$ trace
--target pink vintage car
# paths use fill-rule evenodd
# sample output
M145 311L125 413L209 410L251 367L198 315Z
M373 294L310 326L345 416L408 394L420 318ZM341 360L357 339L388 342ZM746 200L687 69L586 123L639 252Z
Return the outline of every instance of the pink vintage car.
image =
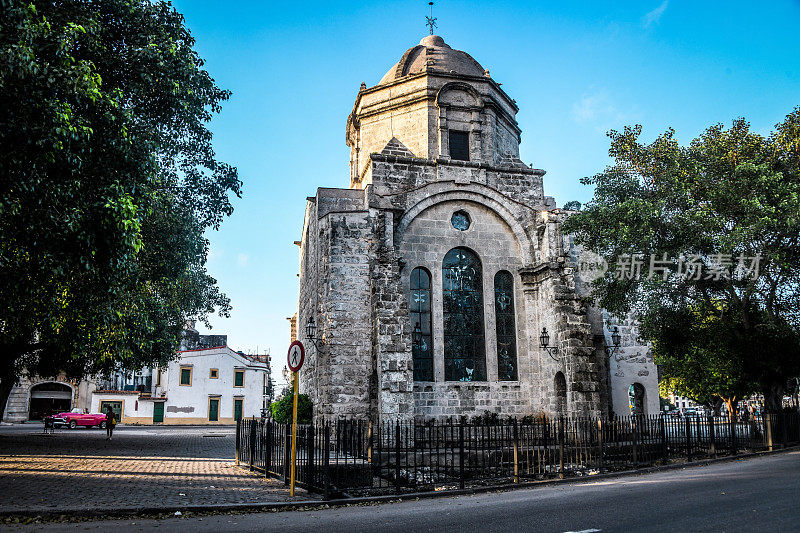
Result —
M71 429L81 426L105 428L106 424L106 414L93 414L77 412L65 412L57 414L52 417L53 426L67 426Z

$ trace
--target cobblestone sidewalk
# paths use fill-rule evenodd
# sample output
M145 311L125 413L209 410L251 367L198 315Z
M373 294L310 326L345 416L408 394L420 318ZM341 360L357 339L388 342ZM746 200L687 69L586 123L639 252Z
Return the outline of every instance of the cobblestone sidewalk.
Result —
M104 431L94 429L56 430L55 434L43 434L35 424L0 428L0 507L5 512L51 510L96 510L167 506L290 501L288 488L280 481L265 478L235 466L234 455L235 436L233 428L194 428L162 427L150 428L118 427L112 440L106 441ZM296 499L308 499L306 491L298 490Z

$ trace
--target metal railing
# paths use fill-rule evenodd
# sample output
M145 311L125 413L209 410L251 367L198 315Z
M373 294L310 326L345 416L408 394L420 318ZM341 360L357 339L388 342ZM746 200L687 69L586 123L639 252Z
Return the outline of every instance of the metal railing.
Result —
M635 416L610 419L584 418L564 418L480 423L391 421L376 423L365 420L341 420L330 423L298 425L297 458L297 481L300 486L321 493L327 498L339 495L382 494L454 489L480 485L492 485L560 477L592 475L605 472L635 469L678 460L687 461L779 448L800 443L800 417L796 411L757 416L747 421L733 421L723 416L674 418L663 416ZM239 465L289 482L291 425L256 418L238 421L236 437L236 460Z

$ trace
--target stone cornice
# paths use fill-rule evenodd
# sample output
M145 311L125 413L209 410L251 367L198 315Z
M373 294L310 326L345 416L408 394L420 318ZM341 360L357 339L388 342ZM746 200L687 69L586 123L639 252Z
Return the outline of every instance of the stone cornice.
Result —
M518 271L520 275L523 285L533 285L537 286L547 279L553 276L560 268L558 263L554 261L548 262L541 262L537 264L521 267Z
M428 166L446 165L448 166L470 168L478 168L501 173L512 173L541 176L545 175L546 171L542 169L537 169L525 167L512 167L500 166L482 162L464 161L440 158L435 159L431 159L373 153L369 155L371 160L377 162L412 164Z

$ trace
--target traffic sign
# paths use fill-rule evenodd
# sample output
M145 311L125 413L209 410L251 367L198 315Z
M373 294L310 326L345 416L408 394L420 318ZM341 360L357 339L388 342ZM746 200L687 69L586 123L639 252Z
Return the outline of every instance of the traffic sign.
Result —
M289 369L293 372L297 372L302 366L304 361L305 353L303 344L299 340L295 340L290 345L287 357Z

